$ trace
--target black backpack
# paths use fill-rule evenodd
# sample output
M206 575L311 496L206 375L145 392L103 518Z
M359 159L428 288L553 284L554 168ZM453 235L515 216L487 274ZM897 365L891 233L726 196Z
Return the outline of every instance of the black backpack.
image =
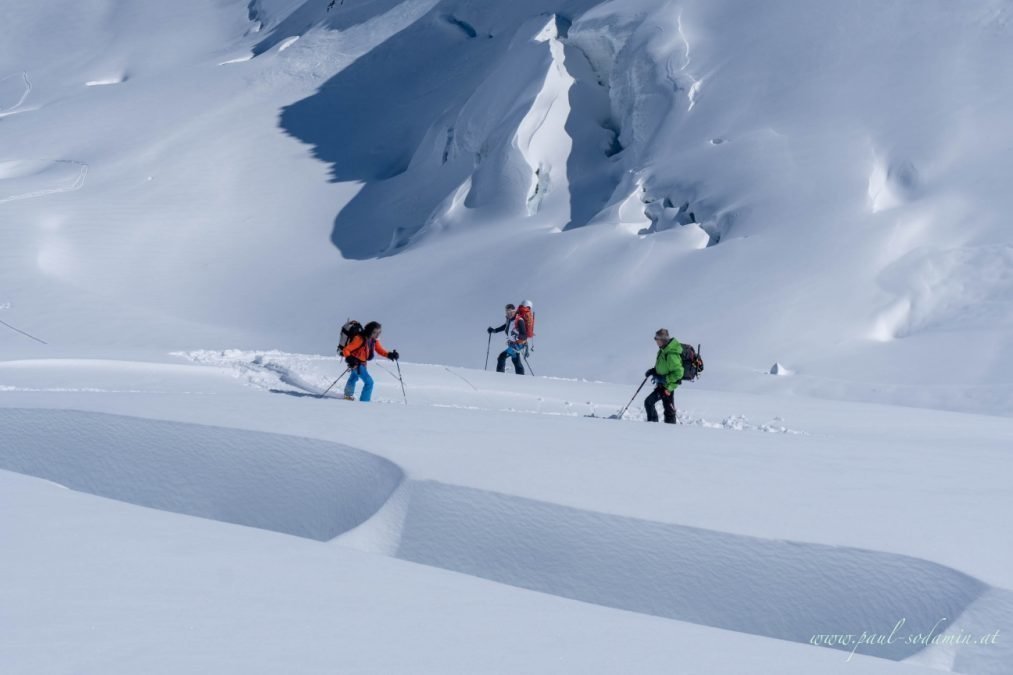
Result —
M704 363L700 355L700 349L699 344L695 350L691 345L680 343L682 346L682 353L681 357L684 373L679 382L694 381L697 379L704 369Z
M355 337L362 334L363 330L362 326L358 321L349 319L341 328L340 335L337 347L337 351L340 353L349 342Z

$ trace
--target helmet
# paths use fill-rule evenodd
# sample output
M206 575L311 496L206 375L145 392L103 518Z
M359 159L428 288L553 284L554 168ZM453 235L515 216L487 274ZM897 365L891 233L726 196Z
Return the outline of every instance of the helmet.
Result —
M533 306L531 301L529 300L524 300L521 304L522 307L527 307L533 310Z

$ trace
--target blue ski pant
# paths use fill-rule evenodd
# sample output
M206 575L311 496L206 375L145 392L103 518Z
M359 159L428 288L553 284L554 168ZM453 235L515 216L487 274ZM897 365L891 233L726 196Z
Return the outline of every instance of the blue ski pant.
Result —
M371 396L374 384L374 381L368 372L365 364L363 364L351 369L348 380L345 386L344 392L346 396L353 396L356 385L360 378L363 382L363 389L359 400L363 402L367 402L371 400Z

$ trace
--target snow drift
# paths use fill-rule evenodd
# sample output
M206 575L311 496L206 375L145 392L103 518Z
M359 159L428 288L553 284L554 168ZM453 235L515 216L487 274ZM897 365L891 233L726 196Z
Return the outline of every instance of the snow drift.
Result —
M395 464L361 451L326 442L240 430L144 420L85 412L0 409L0 468L36 476L76 490L153 508L281 532L325 541L351 529L369 518L387 499L404 477Z

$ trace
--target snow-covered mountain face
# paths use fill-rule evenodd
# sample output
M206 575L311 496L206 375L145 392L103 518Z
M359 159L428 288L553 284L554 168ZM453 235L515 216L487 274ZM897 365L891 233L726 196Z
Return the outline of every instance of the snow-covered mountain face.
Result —
M773 389L997 413L1013 408L1013 246L1006 218L1012 208L1013 10L1003 1L896 3L591 0L476 2L465 0L315 0L7 3L0 59L0 319L49 342L42 346L3 328L3 353L40 356L105 350L248 346L328 353L346 316L384 322L384 340L412 360L480 366L486 326L500 323L502 304L532 298L538 315L534 369L541 374L635 379L653 360L653 330L665 325L680 339L704 344L708 384L754 390ZM788 369L786 378L765 374L776 360Z

